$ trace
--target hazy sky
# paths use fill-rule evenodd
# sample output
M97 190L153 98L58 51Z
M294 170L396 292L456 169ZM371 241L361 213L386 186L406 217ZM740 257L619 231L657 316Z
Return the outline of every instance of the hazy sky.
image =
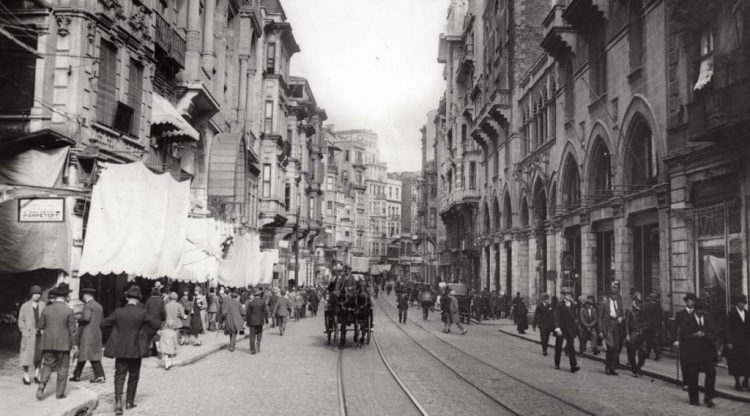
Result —
M441 65L436 62L439 34L444 31L449 0L281 0L301 51L292 58L291 74L308 78L319 106L325 108L330 122L339 130L360 128L369 129L379 133L381 160L387 162L390 171L418 171L421 163L421 146L419 128L426 122L426 113L437 106L444 84Z

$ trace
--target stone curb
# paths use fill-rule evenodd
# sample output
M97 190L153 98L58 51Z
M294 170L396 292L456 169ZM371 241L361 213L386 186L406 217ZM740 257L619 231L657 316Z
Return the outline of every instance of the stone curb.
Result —
M681 381L672 376L650 370L643 368L642 373L647 376L677 385L681 384ZM734 394L731 391L716 389L716 396L719 397L735 401L750 403L750 398L745 397ZM523 340L541 345L541 341L539 340L530 339L520 334L517 334L501 328L497 330L504 334L510 335ZM584 353L583 357L595 361L603 363L605 362L604 358L588 353ZM487 324L479 322L475 324L493 326L501 326L504 324ZM703 386L700 386L701 391L703 391Z

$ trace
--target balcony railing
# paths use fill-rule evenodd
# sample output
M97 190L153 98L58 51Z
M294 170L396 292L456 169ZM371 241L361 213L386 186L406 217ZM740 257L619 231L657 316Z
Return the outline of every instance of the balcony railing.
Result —
M688 105L688 123L689 137L691 141L721 141L726 138L737 137L746 137L745 133L750 125L750 83L750 77L741 81L713 90L702 91L697 99L692 103Z
M162 49L166 54L171 59L182 68L184 68L186 46L186 42L171 26L164 18L157 13L155 13L156 26L155 35L155 39L156 45Z

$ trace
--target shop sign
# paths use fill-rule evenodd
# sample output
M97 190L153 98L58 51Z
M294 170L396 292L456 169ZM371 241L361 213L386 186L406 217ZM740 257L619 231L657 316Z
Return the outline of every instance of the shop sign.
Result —
M22 198L18 200L18 222L65 222L65 202L64 198Z

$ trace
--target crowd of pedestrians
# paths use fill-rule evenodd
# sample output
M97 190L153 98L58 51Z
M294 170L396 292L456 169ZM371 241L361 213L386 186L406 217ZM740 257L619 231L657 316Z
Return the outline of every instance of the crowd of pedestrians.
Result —
M87 362L94 370L90 383L106 383L106 377L102 362L103 357L114 359L115 414L122 415L124 409L136 408L136 395L143 357L160 356L167 371L172 367L172 360L181 345L201 346L200 336L208 331L223 331L229 338L228 351L235 351L238 334L248 332L250 354L260 353L264 327L278 328L280 336L284 334L289 317L305 318L307 310L316 317L320 297L320 288L302 287L289 292L276 288L220 289L210 288L208 296L203 295L203 287L195 286L192 292L185 288L181 296L156 282L148 298L144 299L139 285L132 285L125 289L118 308L105 318L104 309L96 299L97 291L91 287L81 289L83 305L80 313L76 314L70 304L70 287L64 282L48 291L46 302L42 300L42 289L38 286L30 287L29 300L20 307L18 325L21 334L20 363L23 371L22 380L24 385L37 384L36 396L39 401L45 399L45 391L52 374L56 373L56 398L66 398L67 381L80 382ZM71 376L68 380L70 361L77 363Z
M576 355L583 355L589 344L593 354L597 355L603 350L605 354L604 373L617 377L622 349L626 350L627 366L634 377L640 377L645 363L654 351L654 360L660 360L665 326L665 314L662 309L657 295L653 293L644 298L640 292L633 292L631 305L624 305L620 293L619 285L614 284L607 295L597 303L593 296L574 299L572 289L566 287L561 290L562 300L544 294L536 307L532 323L533 331L539 330L542 353L546 357L550 335L554 335L554 366L559 369L563 352L568 358L571 372L579 371ZM704 402L708 407L714 407L716 368L719 357L718 345L723 344L722 354L728 358L729 373L735 378L735 390L740 391L750 390L747 383L750 376L750 323L746 316L747 299L745 295L735 295L732 300L732 307L727 317L727 327L725 331L718 330L713 315L696 307L696 294L689 293L684 298L686 307L675 315L674 326L677 340L674 345L691 405L700 405L699 397L698 376L700 372L705 373ZM519 295L519 300L513 299L514 306L523 302ZM577 338L578 352L574 347ZM517 322L520 333L522 325Z

